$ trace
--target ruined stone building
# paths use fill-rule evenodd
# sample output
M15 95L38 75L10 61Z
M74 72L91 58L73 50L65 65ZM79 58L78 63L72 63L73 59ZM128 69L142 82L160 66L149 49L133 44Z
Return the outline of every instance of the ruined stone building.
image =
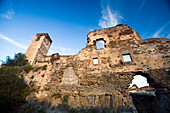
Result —
M47 65L47 70L40 70L36 72L31 71L25 79L29 83L27 84L32 84L34 80L34 86L40 87L38 92L35 92L34 99L45 100L50 101L52 106L56 106L61 103L64 96L67 95L69 96L68 101L68 105L74 108L91 106L96 107L105 107L113 109L114 112L123 111L129 111L136 112L136 107L129 92L129 86L132 80L135 75L141 75L147 78L147 80L151 87L154 88L156 96L154 101L156 108L151 108L157 112L164 113L170 110L169 102L170 94L170 40L165 38L154 38L146 39L142 40L139 34L133 29L126 25L117 25L117 26L109 28L98 30L93 31L87 34L87 42L86 47L79 51L79 53L75 55L65 56L58 53L48 56L46 55L49 49L52 42L50 36L46 33L37 33L30 45L26 53L27 58L30 64L34 66L40 66ZM33 76L34 74L34 79L29 79Z

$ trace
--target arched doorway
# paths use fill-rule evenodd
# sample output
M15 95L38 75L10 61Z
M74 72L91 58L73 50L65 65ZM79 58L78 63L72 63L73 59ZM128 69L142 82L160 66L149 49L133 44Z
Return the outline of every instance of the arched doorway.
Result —
M136 72L138 73L134 73L134 75L130 85L129 86L129 93L132 98L132 100L138 112L139 113L155 113L156 111L157 106L156 102L157 98L155 92L156 92L154 86L155 82L151 77L149 74L141 72Z

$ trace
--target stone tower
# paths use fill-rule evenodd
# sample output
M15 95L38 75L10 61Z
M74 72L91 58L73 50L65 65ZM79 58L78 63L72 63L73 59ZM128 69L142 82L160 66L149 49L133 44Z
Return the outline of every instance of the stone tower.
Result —
M30 45L25 54L29 62L29 64L34 65L35 65L37 61L40 61L43 57L44 59L44 57L47 53L49 49L52 42L51 38L49 37L48 33L37 33L37 34L32 41Z

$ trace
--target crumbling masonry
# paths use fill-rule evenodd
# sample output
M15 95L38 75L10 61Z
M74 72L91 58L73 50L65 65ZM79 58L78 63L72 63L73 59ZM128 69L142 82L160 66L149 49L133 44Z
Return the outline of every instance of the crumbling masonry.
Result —
M126 25L117 25L117 26L109 28L94 31L90 32L87 36L87 44L85 48L81 50L78 54L70 56L59 55L58 53L54 54L50 56L46 56L47 53L52 41L47 33L38 33L34 38L26 53L26 55L31 65L36 66L40 66L47 65L47 70L45 71L41 70L37 72L30 72L25 79L28 84L32 84L34 80L34 86L40 87L39 91L34 93L34 97L29 97L29 99L46 100L51 103L52 106L56 106L61 103L64 96L67 95L69 96L68 105L74 108L90 106L97 107L106 107L111 109L116 112L121 111L127 111L137 112L130 95L128 91L129 86L133 78L137 74L139 74L146 77L148 82L152 88L154 88L156 92L157 99L156 103L159 104L163 102L164 104L162 107L160 104L160 109L156 111L164 113L170 110L169 104L170 92L170 40L163 38L153 38L142 40L138 33L133 29ZM34 75L34 79L30 80L32 75ZM41 75L45 75L42 77Z

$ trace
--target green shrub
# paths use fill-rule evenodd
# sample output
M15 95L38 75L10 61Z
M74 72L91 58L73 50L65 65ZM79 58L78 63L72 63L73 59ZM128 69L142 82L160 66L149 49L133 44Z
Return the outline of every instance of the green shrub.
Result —
M65 95L63 101L63 102L68 103L69 96L67 95Z
M71 108L72 109L68 112L71 113L79 113L77 109Z
M19 110L21 106L26 103L26 96L30 94L33 90L34 89L30 89L25 83L23 78L23 74L20 73L24 71L27 73L32 69L32 66L28 64L28 62L26 59L25 55L21 53L19 53L14 56L14 59L11 59L8 55L6 62L0 69L0 108L1 112L6 113L8 113L17 112L18 108Z
M44 110L44 108L40 108L40 110L39 108L37 112L40 113L46 113Z
M19 113L46 113L44 109L45 108L40 107L42 108L38 108L37 109L36 104L25 104L22 108Z
M36 110L35 106L31 104L29 104L25 105L21 110L20 113L34 113Z
M14 67L8 66L2 66L0 69L0 108L2 112L6 113L13 112L18 109L26 102L26 96L30 94L31 90L30 89L24 82L23 77L19 78L18 76L23 69L22 70L22 65L21 67L15 66Z
M59 93L55 93L51 96L53 97L60 98L61 96L61 94Z
M40 69L42 68L40 67L35 67L33 71L36 72Z
M48 65L44 65L43 67L42 65L42 70L46 70L47 66Z
M36 72L41 69L44 70L46 70L47 66L48 65L46 65L39 67L35 67L33 71ZM40 72L39 73L40 75Z
M8 56L7 55L6 62L4 65L7 66L23 66L27 64L28 64L28 60L26 60L26 58L25 54L21 53L17 53L16 55L15 53L14 59L12 59Z
M22 68L27 74L30 70L31 72L32 66L28 64L23 66L22 67Z

